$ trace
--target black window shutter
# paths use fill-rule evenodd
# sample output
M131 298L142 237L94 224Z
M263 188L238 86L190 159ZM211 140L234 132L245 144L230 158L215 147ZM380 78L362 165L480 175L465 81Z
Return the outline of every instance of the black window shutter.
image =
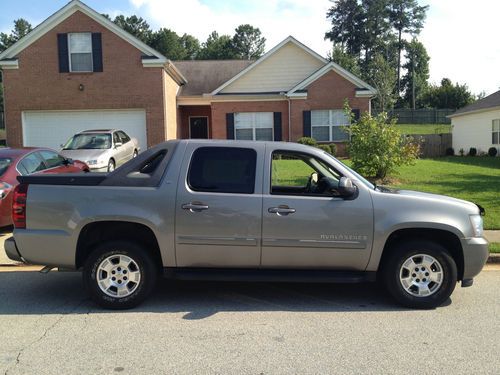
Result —
M306 137L311 137L311 111L303 111L303 136Z
M102 47L102 40L101 33L92 33L92 45L93 67L93 71L96 72L103 72L103 68Z
M352 109L352 112L354 121L358 121L360 118L360 110L358 109Z
M226 113L226 117L227 135L227 139L235 139L234 120L234 113Z
M282 113L280 112L274 112L274 141L282 141Z
M57 34L58 51L59 63L59 72L64 73L70 72L69 71L69 65L68 42L68 34Z

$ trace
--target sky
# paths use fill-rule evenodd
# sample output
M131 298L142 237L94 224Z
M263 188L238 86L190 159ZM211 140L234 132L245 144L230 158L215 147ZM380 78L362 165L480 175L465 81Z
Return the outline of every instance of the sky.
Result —
M288 36L293 36L325 57L331 48L330 42L324 40L324 34L330 26L325 13L331 5L330 0L84 0L85 3L100 13L107 13L113 17L118 14L130 15L135 14L146 19L154 30L162 27L169 28L180 34L186 33L191 34L204 42L211 31L216 30L221 34L233 34L236 27L241 24L247 23L260 28L267 40L266 47L270 49ZM431 58L430 63L430 79L432 83L439 83L443 77L449 77L453 82L466 83L474 94L482 92L490 94L500 89L500 28L497 23L500 12L500 0L419 0L422 5L426 4L430 6L425 26L419 38L425 45ZM0 0L0 32L10 32L13 20L21 17L36 25L66 4L67 0L20 0L16 1Z

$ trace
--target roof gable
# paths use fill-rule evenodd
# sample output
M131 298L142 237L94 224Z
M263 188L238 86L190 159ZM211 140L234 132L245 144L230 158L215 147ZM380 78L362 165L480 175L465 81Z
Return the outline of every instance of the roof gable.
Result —
M288 91L287 95L292 95L297 92L305 89L315 81L331 71L334 71L341 76L355 85L357 89L361 89L357 95L368 96L373 96L377 94L377 90L362 80L343 68L339 65L333 62L330 62L306 78L295 86L289 91Z
M264 55L254 63L226 82L213 91L212 95L220 94L239 93L287 92L299 82L309 76L327 63L325 59L298 41L294 38L290 36Z
M0 54L0 63L7 62L12 65L12 59L16 58L19 53L32 44L56 26L78 11L83 13L132 45L150 58L142 60L144 65L159 64L164 64L168 62L167 58L135 37L118 26L108 19L78 0L73 0L49 17L24 37Z
M478 100L473 103L458 110L454 113L448 116L450 118L471 113L490 110L491 109L496 109L500 107L500 90L496 92L479 100Z

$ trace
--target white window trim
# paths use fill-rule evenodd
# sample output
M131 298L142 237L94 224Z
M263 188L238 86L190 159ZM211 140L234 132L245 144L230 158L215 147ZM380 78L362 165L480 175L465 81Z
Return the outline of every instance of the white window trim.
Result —
M491 141L492 139L492 145L499 145L500 143L500 119L493 119L492 122L492 136ZM494 134L497 133L497 143L493 143L493 134ZM495 121L498 125L498 129L496 131L495 128Z
M256 141L256 135L255 118L256 113L263 113L261 112L238 112L233 114L235 119L234 122L234 140L238 140L236 133L237 130L245 130L252 129L252 141ZM244 113L248 113L252 114L252 123L251 127L240 128L236 129L236 117L238 114L242 114ZM272 131L272 140L273 142L275 138L274 129L274 122L273 122L270 127ZM266 127L267 128L258 128L261 129L270 129ZM263 112L266 113L273 113L271 112Z
M347 127L351 125L349 124L333 124L333 112L342 111L344 110L336 109L330 109L328 110L329 114L329 123L324 125L313 125L311 122L311 136L313 133L313 128L328 127L329 131L329 137L328 141L317 141L320 142L344 142L350 140L350 136L348 134L348 138L344 140L333 140L333 128L336 127Z
M68 33L67 41L68 45L68 51L69 67L69 71L73 73L90 73L94 72L93 59L93 54L92 37L92 33L88 32L82 32L80 33ZM71 35L74 34L85 34L90 35L90 47L91 62L92 66L90 71L73 71L72 66L71 53L72 55L71 46Z

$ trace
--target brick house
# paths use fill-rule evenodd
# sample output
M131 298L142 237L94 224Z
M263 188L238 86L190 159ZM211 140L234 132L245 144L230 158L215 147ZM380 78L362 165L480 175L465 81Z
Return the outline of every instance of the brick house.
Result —
M0 55L0 65L3 75L7 144L13 147L26 146L44 146L56 148L78 130L100 128L121 128L139 140L143 149L168 139L181 138L215 138L294 141L303 136L311 136L323 142L341 142L347 139L340 126L348 123L342 109L346 98L356 114L370 110L371 99L376 93L375 89L334 63L326 60L290 36L256 61L171 61L78 0L73 0Z

